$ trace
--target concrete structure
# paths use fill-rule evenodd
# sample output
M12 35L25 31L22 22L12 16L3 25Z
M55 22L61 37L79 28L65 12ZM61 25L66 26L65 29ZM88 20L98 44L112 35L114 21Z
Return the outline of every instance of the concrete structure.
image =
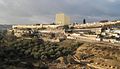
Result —
M56 24L61 25L69 25L70 23L70 17L64 15L66 14L63 13L59 13L61 14L56 14Z
M36 25L32 24L34 25L14 25L13 24L12 29L20 29L21 28L22 29L27 28L36 29L47 28L54 29L60 26L63 26L61 25L56 25L44 24Z
M43 24L38 24L40 25L34 24L36 25L32 24L34 25L13 25L12 28L13 32L14 30L14 35L18 37L22 37L22 35L27 34L32 34L37 31L37 32L41 33L46 32L50 33L53 32L55 33L62 32L64 31L59 29L59 31L56 29L58 28L62 26L63 25L57 25Z
M74 28L78 29L91 28L99 28L107 26L109 27L116 26L120 25L120 21L116 21L118 22L111 22L99 23L101 22L92 23L80 24L78 24L74 25Z

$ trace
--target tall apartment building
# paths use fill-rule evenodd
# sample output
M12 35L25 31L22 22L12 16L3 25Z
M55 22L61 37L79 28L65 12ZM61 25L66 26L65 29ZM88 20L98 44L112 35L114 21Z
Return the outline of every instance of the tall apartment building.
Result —
M58 13L60 14L56 14L56 24L61 25L69 25L70 23L70 17L67 16L63 13Z

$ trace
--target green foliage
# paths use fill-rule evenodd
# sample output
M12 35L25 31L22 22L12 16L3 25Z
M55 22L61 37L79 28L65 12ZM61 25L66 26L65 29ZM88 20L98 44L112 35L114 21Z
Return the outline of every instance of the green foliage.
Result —
M24 60L25 61L31 61L33 60L29 60L27 59L39 60L43 61L52 60L56 59L61 56L66 56L73 53L74 49L75 51L77 47L80 46L81 43L77 43L73 44L69 47L64 47L60 46L58 43L46 42L45 42L41 39L36 38L38 37L33 37L33 39L20 39L14 38L13 40L5 39L3 36L2 38L4 39L0 39L0 61L1 63L3 62L9 65L16 65ZM14 60L17 62L19 63L15 63L12 61L10 60ZM12 36L11 38L15 36L10 35ZM11 36L7 36L5 37L9 37ZM0 65L1 67L2 65L0 63ZM19 59L19 61L16 61L17 60Z
M62 27L66 30L70 28L69 27L68 25L64 25L64 27Z
M7 32L6 31L5 29L4 31L0 31L0 40L4 39Z

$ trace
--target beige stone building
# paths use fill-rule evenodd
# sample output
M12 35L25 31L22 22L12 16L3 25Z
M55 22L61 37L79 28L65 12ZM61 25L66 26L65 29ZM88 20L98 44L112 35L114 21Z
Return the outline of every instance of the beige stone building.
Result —
M60 27L63 25L57 25L43 24L32 24L30 25L13 25L12 27L12 31L14 31L14 35L18 37L22 37L22 35L27 34L31 34L35 32L36 31L38 31L40 33L52 33L52 32L56 33L63 32L62 28L61 30L59 29L60 30L56 29ZM11 31L10 29L9 31Z
M55 17L56 21L56 24L61 25L69 25L70 23L70 17L67 16L63 13L58 13L60 14L56 14L56 19Z

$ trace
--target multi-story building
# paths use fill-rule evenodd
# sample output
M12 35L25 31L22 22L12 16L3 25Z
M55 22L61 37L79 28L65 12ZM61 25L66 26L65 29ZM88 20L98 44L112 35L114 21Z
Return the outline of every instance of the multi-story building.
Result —
M70 17L67 16L63 13L58 13L60 14L56 14L56 24L61 25L69 25L70 23Z

